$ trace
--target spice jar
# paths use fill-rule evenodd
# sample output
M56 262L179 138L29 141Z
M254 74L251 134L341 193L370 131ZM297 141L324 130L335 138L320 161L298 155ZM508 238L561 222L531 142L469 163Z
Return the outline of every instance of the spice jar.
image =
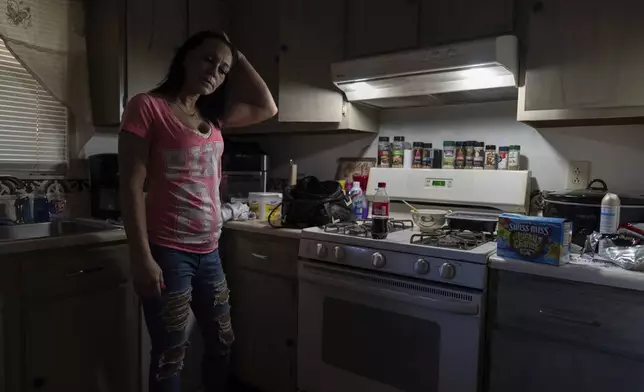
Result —
M422 166L425 168L431 168L433 163L434 157L434 152L432 147L432 143L424 143L423 148L423 153Z
M475 142L474 149L473 165L473 169L477 169L479 170L483 169L484 163L484 155L485 157L484 148L484 143L482 142Z
M465 156L466 152L465 151L464 142L456 142L455 147L455 161L454 165L455 169L464 169L465 167Z
M465 169L472 169L473 167L474 152L474 148L477 142L473 141L466 141L465 143L464 141L465 157Z
M396 168L403 168L404 164L404 156L405 144L404 137L400 136L395 136L394 141L392 145L392 149L391 154L392 154L391 161L391 167Z
M486 145L485 148L485 162L484 169L487 170L496 170L497 168L496 145Z
M455 142L451 141L444 141L443 146L443 169L455 169Z
M389 137L381 136L378 142L378 167L383 168L387 168L391 167L391 146Z
M501 146L500 148L499 146L498 161L498 170L507 170L508 168L508 157L509 147L505 146Z
M412 168L422 168L423 166L424 143L420 142L415 142L413 143L412 152L413 159L412 162Z
M508 160L508 170L520 170L520 146L518 145L511 145L510 147L509 145Z

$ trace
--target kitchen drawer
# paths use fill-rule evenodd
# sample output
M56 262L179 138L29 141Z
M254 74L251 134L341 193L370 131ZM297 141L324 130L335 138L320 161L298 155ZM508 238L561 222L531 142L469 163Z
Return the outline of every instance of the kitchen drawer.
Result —
M93 247L89 248L75 247L46 252L34 252L28 259L23 262L23 280L25 293L28 297L68 295L112 287L127 281L130 276L129 254L128 245L124 245Z
M639 292L545 278L522 274L498 271L495 313L495 323L497 327L508 326L549 336L613 350L644 353L644 295Z
M299 245L299 240L295 239L277 237L268 235L254 234L235 232L233 239L234 243L232 255L228 255L234 259L227 262L233 265L233 268L247 268L295 278L297 275L297 265Z

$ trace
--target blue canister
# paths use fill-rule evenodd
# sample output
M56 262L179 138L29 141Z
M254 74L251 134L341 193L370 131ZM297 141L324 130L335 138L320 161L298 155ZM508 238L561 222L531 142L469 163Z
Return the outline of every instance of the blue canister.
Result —
M34 199L34 222L39 223L46 222L50 222L50 205L48 200L45 195L37 195Z

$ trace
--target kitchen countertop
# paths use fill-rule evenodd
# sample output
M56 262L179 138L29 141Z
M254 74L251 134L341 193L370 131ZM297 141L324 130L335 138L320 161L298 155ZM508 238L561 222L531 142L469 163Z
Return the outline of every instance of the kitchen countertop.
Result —
M72 246L91 245L115 242L125 242L127 239L124 229L115 229L96 232L79 234L75 234L53 237L49 237L11 241L0 241L0 255L19 253L42 250L59 248Z
M506 258L494 255L489 258L489 266L494 269L536 275L553 278L586 283L640 291L644 291L644 272L630 271L610 264L590 262L578 260L559 266L554 266Z
M228 229L245 231L285 237L300 239L302 229L284 228L277 229L270 226L267 221L249 220L247 221L230 221L224 224L224 228Z

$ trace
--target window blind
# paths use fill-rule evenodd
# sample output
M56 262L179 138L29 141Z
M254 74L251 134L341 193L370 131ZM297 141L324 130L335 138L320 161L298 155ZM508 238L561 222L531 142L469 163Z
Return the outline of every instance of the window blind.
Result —
M17 60L7 48L0 38L0 171L12 170L39 171L50 171L55 170L67 162L67 140L68 118L67 109L42 87L39 83Z

